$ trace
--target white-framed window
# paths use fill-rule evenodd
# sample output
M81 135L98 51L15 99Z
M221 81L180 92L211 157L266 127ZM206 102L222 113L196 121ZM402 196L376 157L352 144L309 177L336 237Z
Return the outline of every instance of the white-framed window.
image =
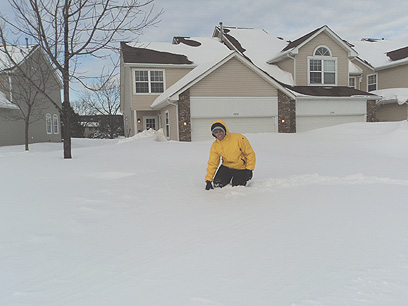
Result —
M135 94L155 94L164 92L165 85L164 74L164 70L142 70L134 69L134 78L135 82L134 91Z
M47 113L46 116L46 133L48 134L52 134L52 119L51 114Z
M356 88L356 77L349 77L349 87Z
M337 81L337 58L333 57L332 56L330 49L324 46L318 46L314 51L313 56L308 56L309 81L309 85L336 85Z
M371 75L367 75L367 91L369 92L375 90L377 90L377 74L369 74Z
M146 130L150 129L154 129L155 131L156 127L156 117L152 116L145 116L144 119L144 127Z
M167 138L171 137L170 136L170 124L169 113L167 110L165 113L165 133Z
M53 117L53 130L54 134L59 134L59 119L57 114L54 114Z

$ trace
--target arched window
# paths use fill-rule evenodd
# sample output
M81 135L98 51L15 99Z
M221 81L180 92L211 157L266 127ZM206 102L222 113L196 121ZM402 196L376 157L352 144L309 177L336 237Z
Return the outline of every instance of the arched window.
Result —
M337 85L337 58L333 57L331 52L329 48L325 46L318 46L314 51L312 56L308 56L309 80L309 85Z
M47 113L46 116L46 133L48 134L52 134L52 125L51 114Z
M321 46L317 48L314 53L315 56L331 56L331 53L329 49L323 46Z
M59 134L59 121L58 116L59 115L55 114L53 116L53 130L54 134Z

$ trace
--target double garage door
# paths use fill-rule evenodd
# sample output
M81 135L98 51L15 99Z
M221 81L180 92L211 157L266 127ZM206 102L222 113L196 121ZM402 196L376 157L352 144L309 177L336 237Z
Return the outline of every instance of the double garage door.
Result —
M272 133L278 131L278 104L277 97L191 97L191 125L192 141L205 141L213 139L210 131L210 127L213 122L220 119L225 122L230 132L247 133ZM366 99L344 100L323 99L313 100L300 99L296 101L296 132L303 132L315 129L341 124L355 122L364 122L366 119Z
M212 123L217 120L223 120L227 126L230 132L243 133L272 133L277 131L277 97L192 97L190 106L191 108L191 125L192 141L204 141L213 140L210 129Z

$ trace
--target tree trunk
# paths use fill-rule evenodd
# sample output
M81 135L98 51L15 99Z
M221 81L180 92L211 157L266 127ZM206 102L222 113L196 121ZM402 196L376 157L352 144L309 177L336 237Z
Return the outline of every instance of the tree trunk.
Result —
M25 126L25 151L29 151L29 117L24 120Z
M64 66L62 75L63 79L63 85L64 99L63 104L64 126L64 159L72 159L71 150L71 127L70 120L71 110L69 98L69 25L68 10L70 5L69 1L65 0L65 4L63 12L64 18Z

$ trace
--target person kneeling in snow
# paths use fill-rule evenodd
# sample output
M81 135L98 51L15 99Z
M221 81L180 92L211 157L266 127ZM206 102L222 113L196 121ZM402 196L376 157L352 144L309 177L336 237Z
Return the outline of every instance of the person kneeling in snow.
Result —
M252 179L252 173L255 167L256 159L255 154L247 138L241 134L237 133L230 133L223 121L217 120L211 126L211 133L216 139L211 146L210 155L208 163L207 174L205 178L207 191L216 187L223 187L230 183L234 186L245 186L247 182ZM222 157L222 163L219 167L220 159Z

